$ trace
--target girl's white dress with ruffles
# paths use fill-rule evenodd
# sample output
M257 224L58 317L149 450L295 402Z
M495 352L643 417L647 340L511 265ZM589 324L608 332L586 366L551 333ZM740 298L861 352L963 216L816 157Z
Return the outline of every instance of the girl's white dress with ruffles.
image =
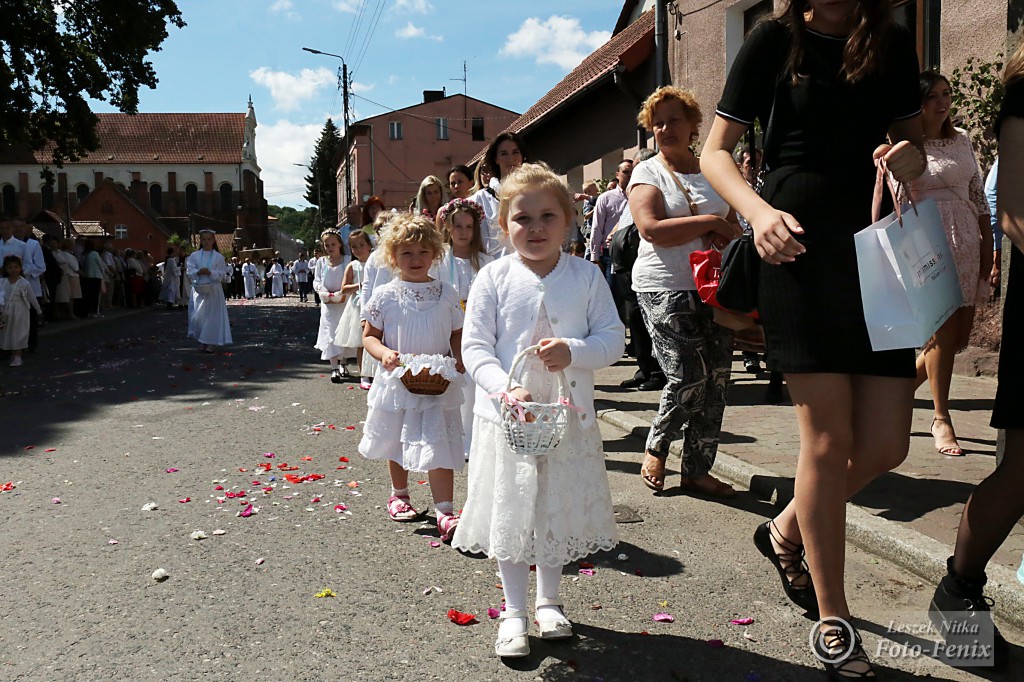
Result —
M413 395L400 380L407 368L402 367L389 371L380 367L368 395L368 411L358 452L370 459L390 459L409 471L426 472L437 468L461 470L464 465L462 422L460 410L464 395L462 385L465 378L454 370L454 360L436 358L430 365L452 382L441 396ZM393 280L376 289L362 311L364 319L383 332L384 345L403 354L450 356L451 333L463 327L463 313L458 296L454 289L438 281L415 283ZM417 371L418 364L409 368Z
M347 296L333 342L335 346L342 348L342 357L355 357L357 349L362 348L361 298L360 294L364 276L364 264L354 259L351 263L353 274L353 283L361 285L359 289Z
M592 419L590 427L584 427L577 413L570 411L567 432L551 454L540 456L514 454L507 445L502 426L494 420L475 416L468 479L468 494L452 546L469 553L482 553L497 559L547 566L561 566L599 551L613 549L618 539L599 426ZM531 394L535 402L553 403L559 399L556 375L546 370L535 354L524 359L525 367L519 381ZM532 343L555 336L542 302Z

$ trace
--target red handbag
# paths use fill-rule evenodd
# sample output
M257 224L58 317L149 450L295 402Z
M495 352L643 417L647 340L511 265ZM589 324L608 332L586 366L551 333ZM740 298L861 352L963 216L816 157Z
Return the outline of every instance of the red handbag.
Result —
M717 324L737 331L754 327L759 317L757 311L742 313L727 309L718 302L717 293L721 273L722 257L721 251L713 248L708 250L691 252L689 259L698 295L704 303L714 308L715 320Z

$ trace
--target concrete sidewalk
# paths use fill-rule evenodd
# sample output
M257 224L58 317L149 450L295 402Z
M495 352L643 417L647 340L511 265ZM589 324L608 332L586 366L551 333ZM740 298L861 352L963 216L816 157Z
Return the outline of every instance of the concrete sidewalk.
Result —
M952 551L962 509L972 490L995 467L996 431L988 426L996 384L992 378L954 375L951 396L951 414L965 457L944 457L935 451L929 430L932 412L929 389L925 386L916 394L909 456L901 467L879 478L854 498L848 512L848 538L855 543L933 582L945 573L945 559ZM774 406L763 402L768 376L745 373L736 354L715 474L781 505L790 500L800 443L793 407L788 402ZM644 437L657 408L661 392L642 392L618 388L621 381L634 376L635 362L627 358L596 375L596 405L602 420ZM996 600L998 613L1024 625L1024 587L1014 579L1024 551L1024 526L1019 524L996 555L989 570L991 594ZM678 485L678 441L669 460L666 493L671 494ZM643 453L636 452L637 487L643 485L638 473Z

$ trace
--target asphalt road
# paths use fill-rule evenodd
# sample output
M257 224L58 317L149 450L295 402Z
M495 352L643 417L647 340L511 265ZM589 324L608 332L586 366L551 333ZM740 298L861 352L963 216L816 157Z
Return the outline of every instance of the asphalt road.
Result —
M432 524L394 524L383 510L389 485L384 465L363 461L356 452L366 394L352 385L332 385L313 348L318 311L289 300L230 307L236 344L222 355L202 356L184 339L185 313L157 311L76 332L50 336L19 372L0 367L0 481L15 485L0 495L4 537L0 563L0 680L661 680L769 682L825 679L806 642L812 623L786 601L770 567L749 542L754 527L772 512L771 504L743 494L729 505L685 496L653 497L638 481L640 441L605 426L607 462L614 500L642 520L620 525L622 541L617 550L592 557L593 575L580 574L578 564L566 567L562 593L578 636L565 644L532 639L532 656L508 666L492 656L496 625L486 613L502 601L494 562L437 545ZM890 624L922 624L931 587L867 553L848 549L848 593L869 651L924 639L885 633ZM908 655L887 660L888 679L972 680L977 676ZM477 615L477 623L459 627L446 616L450 609ZM430 491L414 481L413 502L425 507ZM456 505L464 496L465 473L457 476ZM653 622L655 613L671 614L674 623ZM161 583L151 577L160 567L171 576ZM1024 679L1016 669L994 679ZM1003 628L1010 640L1024 642L1021 634Z

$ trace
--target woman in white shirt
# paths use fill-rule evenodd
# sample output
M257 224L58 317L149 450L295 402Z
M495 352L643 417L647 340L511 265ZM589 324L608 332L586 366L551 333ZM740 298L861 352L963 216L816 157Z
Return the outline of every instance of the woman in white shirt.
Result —
M716 458L732 357L732 331L715 324L712 310L698 297L689 260L690 253L714 246L721 247L742 234L734 213L708 184L690 147L699 136L701 109L690 92L674 87L660 87L645 101L637 121L654 134L660 153L634 167L630 183L629 207L642 238L632 273L633 287L654 346L655 355L668 380L648 436L641 473L645 486L659 492L665 485L665 465L672 440L684 437L681 488L717 497L734 497L735 489L708 474Z
M526 160L522 139L517 133L505 132L497 136L488 147L484 158L480 163L494 174L487 184L471 196L470 200L479 205L484 213L482 228L487 253L495 258L501 256L505 249L505 244L502 231L498 222L498 213L499 203L498 196L501 180Z

